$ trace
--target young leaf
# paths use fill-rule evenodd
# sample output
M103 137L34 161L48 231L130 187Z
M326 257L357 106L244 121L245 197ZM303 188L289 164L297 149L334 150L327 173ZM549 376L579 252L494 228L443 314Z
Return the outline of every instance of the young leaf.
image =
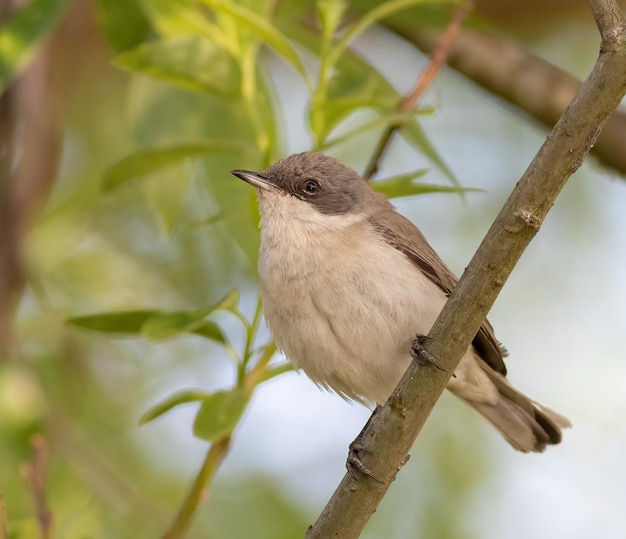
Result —
M138 151L123 158L108 169L105 173L103 183L104 189L112 189L129 180L149 173L168 166L181 160L213 152L220 153L245 153L247 148L240 143L232 141L212 139L203 141L191 142L174 146L144 150Z
M131 311L110 312L78 317L69 318L66 323L85 329L115 334L136 335L141 333L141 329L144 323L151 317L159 314L159 311L153 310L135 310Z
M441 157L422 128L417 119L413 117L401 127L399 131L406 140L443 172L453 185L459 187L460 183Z
M421 3L425 3L432 0L389 0L381 3L363 15L346 33L337 43L328 54L328 66L333 67L348 47L351 42L369 27L378 21L400 11Z
M204 400L211 395L202 390L182 390L171 395L148 409L139 419L139 425L143 425L159 417L175 407L186 403Z
M230 390L220 391L205 398L196 416L193 427L193 432L195 436L201 439L213 442L220 440L232 433L243 413L248 401L248 397L245 391L239 388L234 388Z
M415 179L423 176L427 171L427 169L423 169L410 173L397 176L383 180L375 181L371 183L372 187L378 191L383 193L389 198L397 198L422 194L445 192L459 193L472 192L479 192L484 190L473 188L467 188L427 184L415 182Z
M158 341L171 338L182 333L193 333L222 343L226 343L226 338L218 325L211 321L205 320L208 315L217 310L233 310L239 303L239 293L238 289L234 289L212 306L205 308L158 313L146 320L141 329L141 334L150 341Z
M355 136L368 130L380 127L385 127L394 124L400 124L410 119L415 112L385 114L385 111L380 111L381 115L363 123L354 128L347 131L327 141L319 149L323 151L329 148L347 141L351 139Z
M317 0L316 5L318 15L322 29L323 40L327 42L331 41L342 19L347 7L346 3L342 0Z
M146 16L159 34L164 37L197 36L205 36L211 38L215 38L214 29L210 22L204 15L200 9L183 0L138 0L140 3Z
M233 2L221 0L202 0L205 5L218 12L224 13L232 17L238 25L247 27L263 41L288 61L298 72L304 80L307 80L306 70L300 58L294 48L286 37L273 25L266 19L243 6Z
M220 343L225 344L227 341L226 337L222 330L215 322L209 320L205 320L198 325L195 325L189 332L209 339ZM211 308L211 312L218 310L232 311L238 306L240 297L239 290L237 289L233 289L221 299Z
M201 336L214 341L224 344L227 342L225 335L219 326L214 322L209 320L205 320L199 325L191 330L190 333Z
M240 294L238 289L234 288L216 303L212 308L212 310L217 310L232 311L238 306L240 298Z
M159 313L147 319L141 329L141 334L147 339L151 341L158 341L168 339L185 332L191 332L195 329L203 325L204 319L215 309L211 308L184 310L163 313Z
M19 3L24 6L15 10L6 24L0 26L0 94L2 94L15 75L28 64L42 42L53 29L69 5L70 0L32 0L27 3Z
M328 92L325 99L310 111L312 128L315 127L313 119L316 115L320 117L315 133L317 141L324 141L337 125L356 110L366 108L385 110L394 110L399 98L398 94L382 76L357 56L350 53L344 56L329 83Z
M151 76L190 91L215 93L226 96L238 95L240 86L240 74L239 67L231 55L212 41L198 36L187 36L145 43L116 56L112 63L121 68Z
M402 97L377 70L349 49L341 54L328 86L328 92L324 99L317 103L313 102L310 112L310 122L318 147L323 147L327 138L340 123L357 109L374 108L388 114L396 108ZM450 179L451 183L458 186L459 182L434 147L415 118L409 118L400 130L408 142L427 158ZM313 52L317 51L317 41L309 33L301 32L288 35ZM289 32L290 26L285 24L282 31ZM420 2L407 2L406 7L411 4ZM312 121L315 117L319 121ZM397 8L399 3L394 2ZM416 111L421 113L423 109Z

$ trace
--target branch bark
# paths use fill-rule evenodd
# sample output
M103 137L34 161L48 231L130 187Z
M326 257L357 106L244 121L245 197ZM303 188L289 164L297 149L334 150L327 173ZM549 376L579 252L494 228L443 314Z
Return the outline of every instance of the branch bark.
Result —
M306 538L357 538L407 458L407 454L463 354L467 349L519 258L539 229L545 217L568 178L577 170L594 144L604 124L626 93L626 23L614 0L590 0L594 16L603 38L599 58L589 76L527 169L487 234L434 325L424 346L438 359L447 372L441 372L429 366L421 367L416 363L412 364L384 407L373 416L365 427L363 439L369 452L364 455L364 464L386 482L382 485L367 477L357 480L346 474L317 521L307 532Z
M581 87L581 81L547 61L535 55L523 46L507 37L483 31L462 30L452 45L448 57L448 65L493 94L502 98L535 120L549 128L553 127ZM607 122L591 153L605 165L626 176L626 113L614 112ZM389 29L408 40L425 53L431 54L436 47L442 31L406 25L393 20L386 23Z
M0 98L0 269L0 353L11 344L14 312L26 282L22 253L23 239L49 192L55 179L60 149L59 129L53 97L50 87L50 53L48 44L43 46L31 64L12 84ZM2 8L7 9L18 2L14 0Z

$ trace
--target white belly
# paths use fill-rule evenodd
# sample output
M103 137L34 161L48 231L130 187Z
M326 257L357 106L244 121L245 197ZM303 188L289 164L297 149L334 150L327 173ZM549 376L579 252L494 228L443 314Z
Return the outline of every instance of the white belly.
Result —
M444 293L399 252L386 243L363 223L357 225L359 233L333 234L333 241L309 234L306 241L296 233L292 234L294 243L287 243L272 235L272 230L263 229L263 246L259 260L259 269L266 321L278 346L292 362L321 386L332 389L344 397L360 401L384 403L411 361L409 351L416 334L427 334L446 300Z

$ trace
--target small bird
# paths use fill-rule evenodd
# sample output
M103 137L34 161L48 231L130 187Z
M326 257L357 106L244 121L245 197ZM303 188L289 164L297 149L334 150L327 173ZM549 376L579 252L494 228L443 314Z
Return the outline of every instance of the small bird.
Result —
M345 399L371 406L385 403L409 365L416 336L427 335L457 282L455 275L442 261L415 225L398 213L386 197L376 191L355 171L323 153L305 152L289 156L262 172L236 170L231 173L257 188L261 218L261 241L258 268L265 320L276 343L296 368L300 368L319 386L334 391ZM496 339L491 325L485 320L446 388L488 420L516 450L541 453L548 444L558 444L562 437L561 429L571 425L568 419L528 398L509 383L503 358L507 352Z

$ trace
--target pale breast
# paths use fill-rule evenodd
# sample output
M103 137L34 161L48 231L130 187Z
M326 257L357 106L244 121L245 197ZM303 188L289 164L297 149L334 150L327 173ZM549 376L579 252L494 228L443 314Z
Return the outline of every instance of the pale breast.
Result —
M384 402L408 366L410 345L416 334L427 334L446 299L442 291L398 251L384 241L364 220L335 230L330 237L323 237L323 230L312 234L310 225L302 230L293 230L289 236L294 241L278 241L271 229L264 228L259 266L265 317L276 342L290 360L316 382L348 398L361 401Z

